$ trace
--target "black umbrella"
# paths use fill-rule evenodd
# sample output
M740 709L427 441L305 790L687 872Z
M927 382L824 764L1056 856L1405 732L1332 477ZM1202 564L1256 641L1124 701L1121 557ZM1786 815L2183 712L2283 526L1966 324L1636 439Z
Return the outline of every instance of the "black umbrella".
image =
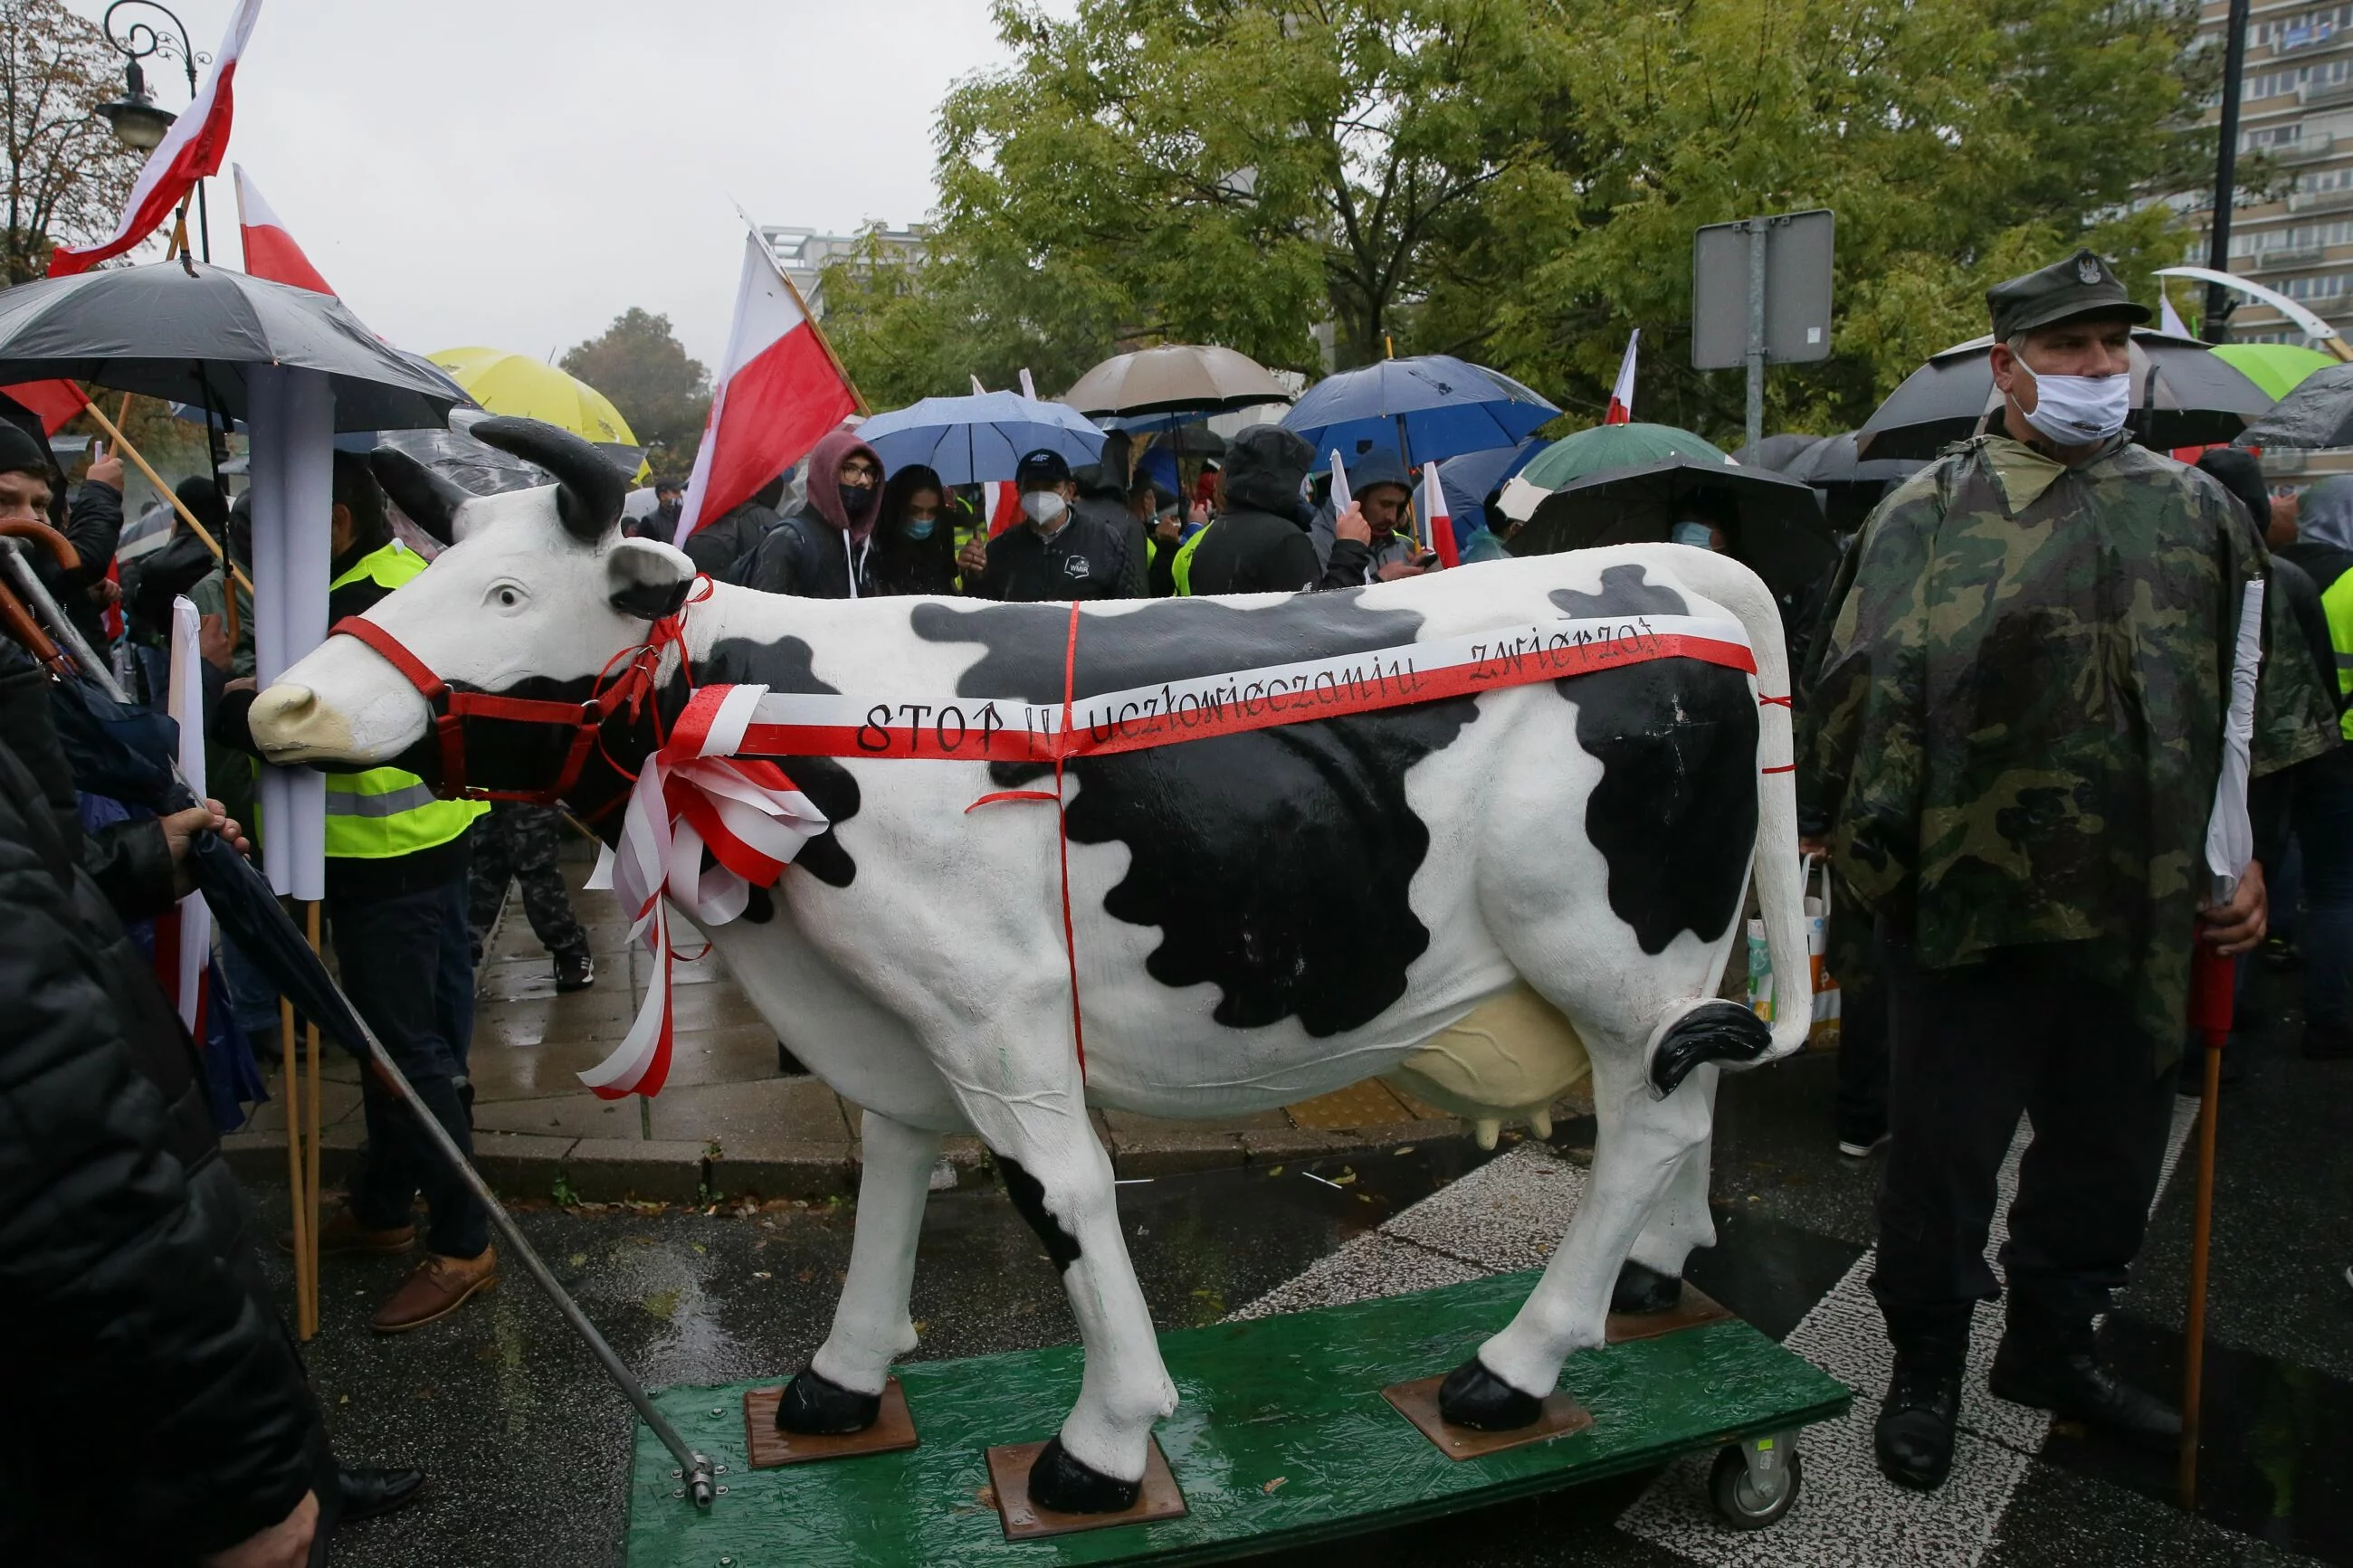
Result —
M28 283L0 292L0 384L65 376L244 417L248 408L247 366L272 364L325 372L332 380L337 430L368 430L440 426L456 402L446 378L427 374L376 338L339 300L198 262L185 259L125 268L102 269Z
M1771 471L1679 456L1635 468L1599 470L1546 495L1512 544L1513 553L1525 555L1624 543L1669 542L1671 525L1695 507L1722 516L1726 511L1727 552L1757 573L1778 598L1792 599L1815 586L1835 558L1835 547L1814 491L1803 483Z
M1858 484L1879 486L1905 479L1926 465L1926 458L1862 458L1858 454L1858 434L1852 432L1824 439L1782 469L1787 476L1818 488Z
M2326 448L2353 446L2353 363L2324 366L2309 374L2237 438L2237 445L2256 448Z
M2130 344L2133 412L2129 427L2139 443L2159 448L2231 441L2274 405L2268 395L2202 342L2147 329L2134 329ZM1866 458L1933 458L1946 446L1977 433L1981 421L1993 429L2002 400L1992 381L1989 354L1993 340L1986 336L1945 351L1914 372L1856 433L1858 450Z
M1824 437L1799 433L1783 433L1766 437L1754 443L1743 446L1731 454L1735 461L1746 467L1787 472L1805 454L1823 442Z

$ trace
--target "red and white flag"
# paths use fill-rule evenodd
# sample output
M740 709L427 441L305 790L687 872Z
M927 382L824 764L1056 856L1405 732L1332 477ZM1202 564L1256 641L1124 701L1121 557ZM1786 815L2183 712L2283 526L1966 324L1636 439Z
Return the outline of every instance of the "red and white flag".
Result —
M52 436L88 405L88 398L73 381L58 379L0 385L0 395L8 397L40 419L45 435Z
M1639 329L1635 329L1630 335L1603 424L1625 424L1630 422L1635 384Z
M180 114L143 166L115 230L104 240L87 247L56 249L47 270L52 278L77 274L132 248L155 231L189 194L197 180L219 173L229 140L233 113L232 84L239 60L260 7L261 0L240 0L210 72L187 109Z
M336 293L314 267L239 164L232 166L246 270L249 275L332 296Z
M1458 542L1440 479L1437 462L1424 464L1418 506L1429 546L1439 556L1442 568L1452 568L1461 564Z
M993 539L1023 520L1019 491L1017 485L1011 481L983 481L982 487L987 537Z
M707 521L714 521L745 500L807 454L818 440L858 409L855 396L823 339L757 231L747 236L728 349L674 539L680 545Z

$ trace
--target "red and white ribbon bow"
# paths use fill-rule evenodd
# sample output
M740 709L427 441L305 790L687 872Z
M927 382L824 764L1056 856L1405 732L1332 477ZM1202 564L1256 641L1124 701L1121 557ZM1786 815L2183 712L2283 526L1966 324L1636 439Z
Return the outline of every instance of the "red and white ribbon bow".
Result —
M639 1014L616 1052L578 1077L602 1099L658 1094L667 1077L672 1047L670 966L672 952L664 896L702 928L726 923L744 912L752 888L772 886L806 841L825 831L828 821L773 763L734 757L766 686L706 686L695 691L667 742L646 762L627 804L618 846L605 849L586 887L615 890L634 918L630 936L644 942L659 960Z

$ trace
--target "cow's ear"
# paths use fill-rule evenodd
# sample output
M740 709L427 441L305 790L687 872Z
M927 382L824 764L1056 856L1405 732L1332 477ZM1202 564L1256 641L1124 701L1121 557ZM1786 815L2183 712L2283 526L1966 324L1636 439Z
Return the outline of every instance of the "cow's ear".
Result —
M622 539L607 553L608 604L622 614L650 621L678 612L696 576L696 566L682 551L653 540Z

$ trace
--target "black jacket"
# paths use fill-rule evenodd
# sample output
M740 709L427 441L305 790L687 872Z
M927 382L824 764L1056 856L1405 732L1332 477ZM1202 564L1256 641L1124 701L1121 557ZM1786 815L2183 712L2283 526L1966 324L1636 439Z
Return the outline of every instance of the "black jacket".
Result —
M966 592L977 596L1011 602L1084 601L1142 596L1145 563L1132 559L1125 532L1073 511L1064 528L1048 542L1028 521L1010 527L987 543L987 566L977 583L966 582Z
M763 592L831 599L870 596L880 591L872 577L873 555L871 540L860 543L830 525L813 508L806 507L767 531L733 569L731 582Z
M41 748L26 708L11 704L0 744L0 993L9 1003L0 1013L0 1382L17 1417L0 1429L0 1562L70 1567L181 1563L234 1543L282 1518L321 1477L324 1435L292 1349L248 1273L242 1199L223 1162L196 1083L193 1047L80 857L62 759L21 757L13 741ZM169 862L151 858L122 884L169 900Z
M1072 508L1080 518L1093 521L1118 535L1123 542L1130 574L1121 596L1140 597L1148 595L1150 553L1147 547L1147 531L1143 522L1132 514L1122 497L1110 493L1092 496L1082 495Z
M121 573L124 608L132 635L145 642L169 647L171 605L174 597L185 595L216 568L217 561L208 547L192 531L180 530L161 547L123 566Z
M699 572L719 581L736 582L732 573L738 562L749 556L767 532L778 526L779 519L772 505L755 497L696 531L683 547Z
M1189 592L1195 595L1326 590L1363 585L1368 550L1361 542L1335 539L1329 566L1319 561L1309 531L1293 519L1257 510L1236 510L1216 517L1195 547L1188 575Z
M37 575L94 650L103 657L108 642L100 608L90 598L88 589L105 579L117 550L123 523L121 493L104 484L88 480L72 490L63 533L79 556L79 566L69 573L58 567L47 552L35 545L29 548Z

